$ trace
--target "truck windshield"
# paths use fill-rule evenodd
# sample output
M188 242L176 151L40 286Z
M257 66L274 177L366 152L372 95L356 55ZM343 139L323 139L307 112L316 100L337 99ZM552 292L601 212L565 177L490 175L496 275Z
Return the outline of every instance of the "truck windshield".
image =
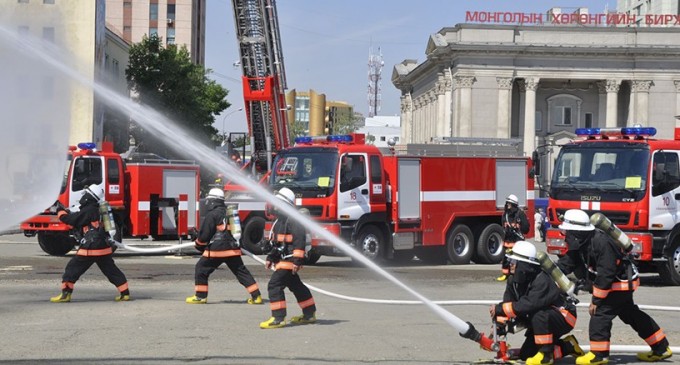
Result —
M623 145L619 143L597 145L585 144L569 145L563 147L556 161L551 186L551 196L562 199L570 199L571 194L576 199L585 193L602 195L603 200L615 201L624 199L628 201L632 198L636 200L642 199L648 187L648 172L650 153L648 146L637 144Z
M300 197L326 197L332 194L334 190L336 179L336 173L338 162L338 155L337 150L331 149L296 149L294 150L282 151L275 159L270 180L270 184L273 189L277 190L284 187L288 187Z

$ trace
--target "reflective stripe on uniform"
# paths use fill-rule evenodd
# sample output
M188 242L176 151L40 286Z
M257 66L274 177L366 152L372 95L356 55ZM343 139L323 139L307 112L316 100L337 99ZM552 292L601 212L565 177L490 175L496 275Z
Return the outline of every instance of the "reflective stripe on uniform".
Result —
M301 249L297 249L293 250L293 257L300 258L304 258L305 254L305 250Z
M291 234L277 234L276 237L276 241L278 242L289 243L293 241L293 235Z
M278 270L280 269L285 270L293 270L293 269L295 265L291 262L285 261L281 261L275 264L275 269Z
M286 308L286 302L285 300L283 301L271 302L270 304L270 308L272 311Z
M590 351L595 352L609 352L610 346L610 342L608 341L591 341L590 344Z
M128 284L126 281L125 283L119 286L117 286L118 291L121 292L122 292L129 289Z
M563 308L560 308L560 312L564 318L567 323L573 328L575 327L576 321L577 318L571 313L567 310Z
M82 248L78 249L77 253L76 254L80 256L103 256L108 255L113 253L111 246L106 248L102 249L84 249Z
M208 292L208 286L207 284L205 285L195 285L195 291L198 292Z
M313 297L311 298L301 302L298 302L299 306L303 309L313 305L315 305L314 299Z
M239 249L235 249L237 250L224 250L218 251L208 250L204 251L202 255L203 257L212 258L221 258L228 257L241 256L242 254L241 250Z
M69 289L73 290L74 288L74 282L62 282L61 289Z
M506 317L512 318L516 317L516 315L513 309L512 303L510 302L505 302L507 303L503 303L502 306L504 313L508 316Z
M548 344L552 344L553 342L553 335L551 334L548 334L544 335L534 335L534 340L536 344L541 345Z
M657 332L645 339L645 341L648 345L652 346L662 340L666 337L661 328Z
M254 284L249 286L245 289L249 292L247 293L252 293L258 290L259 288L257 284L257 283Z

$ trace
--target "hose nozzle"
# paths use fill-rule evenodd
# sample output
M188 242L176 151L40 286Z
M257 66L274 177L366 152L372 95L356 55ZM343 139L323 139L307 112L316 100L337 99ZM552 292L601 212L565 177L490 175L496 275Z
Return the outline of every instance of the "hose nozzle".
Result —
M487 337L482 333L478 332L475 328L470 322L466 322L469 326L465 333L460 332L460 336L471 340L480 344L481 348L488 351L494 352L498 351L498 345L491 338Z

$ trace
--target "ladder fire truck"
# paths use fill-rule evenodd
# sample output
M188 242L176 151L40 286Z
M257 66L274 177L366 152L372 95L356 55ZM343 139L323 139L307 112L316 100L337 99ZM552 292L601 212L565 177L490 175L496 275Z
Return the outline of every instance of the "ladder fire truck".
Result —
M375 261L386 259L409 259L416 255L424 261L443 263L447 260L455 264L467 264L472 260L478 263L499 263L504 254L503 243L504 231L500 224L506 197L511 193L519 196L521 206L527 209L527 215L533 218L534 204L534 185L530 159L517 152L514 157L501 157L487 146L507 140L477 139L475 144L465 139L457 139L450 144L405 145L400 152L395 150L384 153L374 145L366 144L364 134L337 136L297 137L295 146L278 151L268 183L274 191L286 187L295 193L297 206L308 210L311 216L327 230L336 234L355 247L365 256ZM342 255L337 248L312 235L308 259L313 264L322 255Z
M122 236L162 238L186 236L190 227L197 227L199 218L198 203L200 184L199 166L190 161L176 160L167 160L151 154L123 156L114 152L112 142L102 142L99 150L94 143L83 143L69 148L66 171L58 199L59 203L66 207L77 205L83 194L84 189L93 184L99 185L105 191L105 199L111 206L117 228L117 236L113 238L120 242ZM22 222L20 227L26 236L31 237L37 235L40 247L49 255L66 255L77 243L71 232L71 227L56 219L56 204L43 212Z
M234 20L239 47L245 110L249 129L251 152L251 158L244 168L258 181L262 183L272 164L272 160L278 151L289 146L291 141L288 130L287 113L288 108L285 99L286 82L275 0L233 0ZM265 202L252 196L245 188L227 181L224 187L227 204L238 204L243 230L241 241L244 248L255 253L261 253L262 249L258 246L262 240L265 222Z
M557 227L567 209L581 209L590 214L601 212L627 235L634 243L633 253L641 270L658 272L665 281L673 285L680 285L680 128L675 129L673 140L664 140L651 138L657 133L655 128L632 127L628 128L582 128L576 130L577 139L561 147L556 163L549 190L548 218L553 228L548 229L546 243L549 253L563 255L567 249L563 236Z

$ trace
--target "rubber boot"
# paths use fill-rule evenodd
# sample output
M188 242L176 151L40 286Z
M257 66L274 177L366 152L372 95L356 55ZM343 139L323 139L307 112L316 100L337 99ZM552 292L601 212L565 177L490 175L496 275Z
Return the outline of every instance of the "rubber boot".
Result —
M577 357L576 362L575 360L576 365L591 365L606 364L608 363L608 359L609 358L600 356L592 352L588 352L588 353L582 356Z
M666 347L666 348L663 352L651 351L647 352L637 353L637 359L647 362L655 362L663 360L672 357L672 352L670 347Z
M316 321L315 313L312 314L307 316L303 315L297 316L292 317L290 322L293 324L308 324L315 323Z
M574 335L570 335L563 338L562 341L567 345L567 349L571 351L565 351L565 355L571 355L577 357L579 357L585 355L584 351L582 349L578 343Z
M206 304L207 302L207 297L205 298L197 297L196 295L185 298L187 299L184 301L189 304Z
M50 297L50 302L57 303L61 303L70 302L72 293L71 292L63 291L62 293L54 297Z
M115 297L115 301L118 302L130 301L130 295L128 294L120 294L119 296Z
M247 301L248 304L255 305L263 304L263 301L261 295L256 296L258 297L253 298L249 298Z
M528 365L552 365L553 363L553 357L552 352L543 352L539 351L532 357L526 359L525 364Z
M286 325L285 318L279 319L278 319L274 317L270 317L267 321L263 322L260 323L260 328L263 329L272 329L281 328L285 326Z
M495 281L503 282L501 281L506 281L507 279L507 275L503 274L495 279L497 280Z

